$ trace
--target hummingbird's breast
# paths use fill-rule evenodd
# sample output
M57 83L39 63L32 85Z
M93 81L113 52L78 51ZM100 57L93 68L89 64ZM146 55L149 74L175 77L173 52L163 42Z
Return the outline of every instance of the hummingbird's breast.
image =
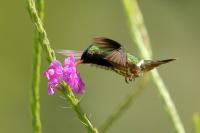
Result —
M132 78L137 77L140 75L141 69L135 64L131 62L127 62L126 66L125 67L123 66L115 66L113 69L115 72L125 77L134 77Z

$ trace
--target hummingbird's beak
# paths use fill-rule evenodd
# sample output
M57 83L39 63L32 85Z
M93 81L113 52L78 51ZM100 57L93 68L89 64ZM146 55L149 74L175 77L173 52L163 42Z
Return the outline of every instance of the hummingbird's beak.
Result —
M75 61L75 66L77 66L83 62L84 61L80 59Z

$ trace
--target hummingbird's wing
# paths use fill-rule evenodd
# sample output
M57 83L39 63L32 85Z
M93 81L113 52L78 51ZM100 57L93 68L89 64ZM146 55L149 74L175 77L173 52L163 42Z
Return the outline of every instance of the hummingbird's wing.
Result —
M104 59L108 60L111 64L115 65L126 66L127 59L126 54L122 45L115 41L114 40L103 37L97 37L93 39L94 42L97 47L104 50L106 54L105 55Z
M80 59L82 55L83 51L67 50L59 49L57 50L55 50L55 52L63 55L68 57L68 55L69 57L71 53L72 55L72 52L75 58L76 59Z

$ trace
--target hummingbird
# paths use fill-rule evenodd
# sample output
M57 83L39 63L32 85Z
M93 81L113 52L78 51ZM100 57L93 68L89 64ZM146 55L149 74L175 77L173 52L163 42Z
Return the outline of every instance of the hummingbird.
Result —
M150 60L140 59L134 55L129 53L125 51L124 47L119 43L118 42L108 38L104 37L96 37L94 38L93 39L92 44L87 47L84 51L63 50L56 50L56 53L58 53L69 57L70 53L74 53L75 58L76 60L75 64L77 65L82 64L89 64L93 66L99 67L107 70L111 70L125 77L126 84L130 81L132 81L136 78L153 69L163 64L176 60L176 59L155 60Z

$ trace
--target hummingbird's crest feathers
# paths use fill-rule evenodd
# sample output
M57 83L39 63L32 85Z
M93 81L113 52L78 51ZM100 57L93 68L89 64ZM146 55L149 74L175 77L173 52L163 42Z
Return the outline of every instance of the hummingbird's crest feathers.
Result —
M143 72L146 72L151 70L163 64L169 63L170 62L175 60L177 59L167 59L165 60L143 60L143 63L141 63L140 67Z

